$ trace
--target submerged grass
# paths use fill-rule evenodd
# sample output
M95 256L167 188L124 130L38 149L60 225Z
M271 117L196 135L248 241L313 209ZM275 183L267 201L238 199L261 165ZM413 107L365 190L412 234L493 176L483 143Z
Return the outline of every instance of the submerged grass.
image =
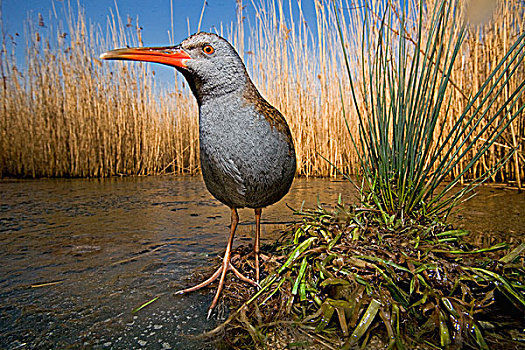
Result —
M378 210L345 205L340 202L333 211L320 208L298 211L303 220L285 232L279 242L265 248L271 258L264 263L266 276L258 292L233 279L225 292L227 300L235 311L225 323L208 334L213 335L225 330L229 347L240 348L250 346L254 348L316 348L352 349L357 348L449 348L504 349L523 346L523 316L525 312L525 269L521 253L525 247L524 243L509 252L508 245L501 243L481 248L472 246L463 240L468 233L439 222L394 218ZM241 266L246 274L254 273L248 261Z

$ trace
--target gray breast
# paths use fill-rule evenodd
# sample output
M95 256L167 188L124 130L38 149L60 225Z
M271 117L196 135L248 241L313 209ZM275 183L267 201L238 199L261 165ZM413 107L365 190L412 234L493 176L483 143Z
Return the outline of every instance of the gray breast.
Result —
M203 177L206 185L211 194L221 202L231 207L238 207L260 208L273 204L282 198L288 191L292 183L296 168L295 152L288 127L279 112L270 106L266 112L249 103L241 95L234 98L228 95L205 102L200 107L199 133L200 137L200 152ZM272 125L269 118L264 114L269 112L278 113L284 124L279 126Z

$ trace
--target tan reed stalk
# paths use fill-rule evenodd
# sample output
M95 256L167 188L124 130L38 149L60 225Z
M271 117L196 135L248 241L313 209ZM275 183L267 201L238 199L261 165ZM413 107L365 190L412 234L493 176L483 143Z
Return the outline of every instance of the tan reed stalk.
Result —
M294 6L301 7L301 2L265 1L251 2L256 10L256 20L249 37L249 52L255 53L245 58L256 83L270 101L280 108L287 117L298 146L299 174L309 176L335 176L335 170L324 158L344 172L353 173L356 159L341 114L341 89L343 93L345 110L350 111L349 90L348 82L343 72L343 65L333 12L328 2L315 1L317 37L313 35L301 14L297 20L282 17L286 5L291 13ZM463 48L462 57L452 75L451 116L446 123L450 125L466 104L467 100L485 79L496 62L502 58L509 44L505 37L514 38L523 26L524 5L517 1L498 2L495 13L484 23L472 26L469 37ZM523 175L523 166L518 165L523 156L523 133L524 116L519 116L500 141L480 162L476 172L468 173L467 177L477 177L502 158L510 148L520 148L513 158L514 166L503 167L493 180L516 179ZM354 67L359 67L357 61L362 44L363 17L359 15L360 9L351 3L339 0L336 6L341 9L345 40L353 61L349 63ZM378 21L382 19L383 1L373 0L362 2ZM523 68L511 78L513 82L509 87L514 87L524 79ZM407 5L414 21L419 1L408 1ZM355 118L350 117L350 129L356 131ZM461 172L463 165L459 163L457 173ZM357 71L357 82L362 81ZM432 7L432 1L428 1L428 8Z
M49 176L97 177L124 174L146 175L172 172L192 174L198 172L197 151L196 106L188 92L169 93L155 86L154 72L145 65L132 65L124 63L104 64L97 59L100 53L110 48L131 45L142 45L139 26L130 19L125 24L115 15L108 24L108 33L105 38L95 25L88 26L83 13L74 14L66 11L64 27L60 24L57 15L52 15L46 26L40 18L41 27L30 23L27 30L27 70L24 75L19 73L13 56L8 56L6 49L10 44L3 40L2 68L4 83L1 92L4 101L0 129L2 136L0 158L1 175L38 177Z
M155 85L154 69L147 65L116 62L102 64L98 59L99 53L115 47L142 45L139 24L129 18L123 23L118 12L111 15L105 34L98 26L87 24L83 13L72 13L67 8L63 15L52 14L43 28L38 25L44 18L29 24L27 31L27 67L23 73L17 66L12 51L11 39L6 33L2 37L0 96L3 102L0 111L0 176L65 176L84 177L126 174L146 175L167 173L194 174L199 172L197 111L195 102L181 79L175 75L175 90ZM352 111L349 84L345 71L333 9L328 1L314 1L316 19L308 24L302 12L302 1L251 0L255 11L250 27L243 22L242 1L237 0L239 10L237 22L227 26L226 36L234 43L261 93L285 115L293 132L298 158L298 174L306 176L336 176L337 172L333 165L345 173L354 173L358 157L349 138L342 110ZM524 5L521 0L498 1L495 15L485 23L472 26L452 76L450 112L452 116L459 114L471 94L486 77L492 65L501 58L520 28L524 27ZM491 150L466 177L476 177L498 161L511 149L518 149L511 161L494 176L494 180L515 181L519 187L524 174L525 116L520 116ZM347 52L351 53L350 64L356 71L357 90L363 92L363 75L370 74L359 70L359 54L362 48L363 15L352 0L336 0L336 7L341 10ZM360 1L372 13L375 27L382 16L383 0ZM511 79L512 88L525 79L525 70L523 66ZM406 1L411 16L415 19L419 1ZM348 126L355 135L357 126L351 113ZM296 15L290 17L284 16L287 11ZM66 18L63 26L58 18Z

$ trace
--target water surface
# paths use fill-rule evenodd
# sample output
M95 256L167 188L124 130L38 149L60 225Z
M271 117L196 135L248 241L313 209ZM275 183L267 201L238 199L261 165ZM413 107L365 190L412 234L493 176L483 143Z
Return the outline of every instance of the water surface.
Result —
M96 348L201 349L209 346L192 337L214 326L221 319L206 320L206 311L212 297L209 293L195 293L185 296L173 296L174 292L190 285L189 277L196 268L213 264L212 259L224 249L227 240L230 211L207 192L200 177L135 177L89 180L83 179L61 180L0 180L0 348ZM514 242L522 241L525 230L525 195L503 188L484 186L453 220L457 225L468 228L473 232L472 239L487 244L503 240ZM344 202L355 202L355 192L349 182L320 179L297 179L288 195L280 202L263 211L262 238L273 239L287 223L297 219L288 207L299 208L304 200L308 208L318 203L332 205L341 193ZM238 229L236 244L249 244L253 236L254 226L253 211L245 209L239 211L242 223ZM158 300L135 314L130 311L158 295Z

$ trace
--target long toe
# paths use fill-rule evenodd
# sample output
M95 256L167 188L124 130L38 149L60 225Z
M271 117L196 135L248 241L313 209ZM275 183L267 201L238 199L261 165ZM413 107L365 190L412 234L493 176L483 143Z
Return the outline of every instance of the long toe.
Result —
M207 286L216 280L220 275L223 269L223 266L221 265L212 276L203 282L195 286L182 290L178 291L175 293L176 295L183 294L195 291Z
M255 281L251 279L246 277L241 273L231 264L230 263L229 267L239 279L245 282L253 285L257 287L259 287L258 281Z

